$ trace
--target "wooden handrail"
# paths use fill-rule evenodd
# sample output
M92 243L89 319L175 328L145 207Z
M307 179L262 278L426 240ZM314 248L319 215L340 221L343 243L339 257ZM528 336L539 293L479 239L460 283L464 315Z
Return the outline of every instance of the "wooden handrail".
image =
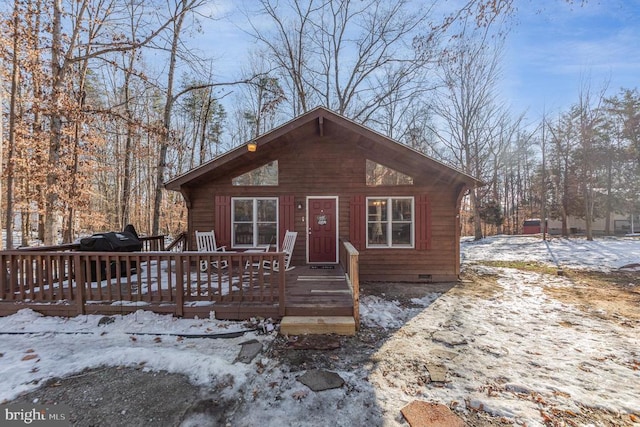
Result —
M182 232L169 244L165 250L168 251L183 251L186 249L187 239L188 233L186 232Z
M340 263L345 271L346 280L351 290L353 299L353 315L357 331L360 327L359 302L360 298L359 292L359 252L349 241L343 241L340 259Z
M22 247L15 250L21 251L30 251L53 252L78 251L81 246L79 243L68 243L66 244L47 246L38 246ZM143 251L160 251L165 250L164 245L165 235L158 235L156 236L140 236L139 239L143 244ZM180 236L186 233L182 233Z
M165 249L164 245L165 237L164 235L159 235L155 236L142 236L138 238L143 244L143 251L164 251Z
M70 243L66 244L47 246L26 246L18 248L15 250L24 251L48 251L53 252L78 250L80 247L80 243Z
M285 253L279 252L277 258L277 265L281 267L278 273L279 279L278 284L280 305L279 306L279 314L283 318L286 312L285 287L286 286L285 279L286 275L284 265L285 267ZM271 265L275 265L272 260Z

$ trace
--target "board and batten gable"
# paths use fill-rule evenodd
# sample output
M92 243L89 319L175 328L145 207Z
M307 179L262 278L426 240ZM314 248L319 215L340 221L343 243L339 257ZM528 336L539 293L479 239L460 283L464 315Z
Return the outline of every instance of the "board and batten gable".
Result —
M292 258L292 265L305 265L308 261L308 199L329 198L337 200L337 233L340 241L349 241L359 250L360 276L362 280L395 281L449 281L457 279L460 271L459 234L459 211L461 198L466 189L479 184L477 180L330 111L319 107L256 139L257 151L249 153L245 147L239 147L167 183L166 188L182 192L188 207L188 231L192 243L195 230L215 230L219 245L234 249L231 239L231 199L236 198L278 198L278 233L280 243L286 229L299 232ZM395 198L410 198L413 202L412 247L367 247L367 198ZM412 184L367 186L367 161L374 162L412 178ZM253 186L233 185L234 178L268 164L277 160L278 176L277 185Z

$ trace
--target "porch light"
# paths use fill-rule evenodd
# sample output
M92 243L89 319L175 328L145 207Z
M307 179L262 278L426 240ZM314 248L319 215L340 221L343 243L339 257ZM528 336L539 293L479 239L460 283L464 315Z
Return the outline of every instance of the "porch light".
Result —
M247 150L250 152L255 152L257 149L257 143L253 140L252 140L247 143Z

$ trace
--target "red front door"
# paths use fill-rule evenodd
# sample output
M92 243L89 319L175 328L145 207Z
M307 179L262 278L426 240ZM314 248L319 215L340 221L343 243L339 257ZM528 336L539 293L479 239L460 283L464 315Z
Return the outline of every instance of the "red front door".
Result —
M309 263L337 263L337 203L335 198L308 198L308 237Z

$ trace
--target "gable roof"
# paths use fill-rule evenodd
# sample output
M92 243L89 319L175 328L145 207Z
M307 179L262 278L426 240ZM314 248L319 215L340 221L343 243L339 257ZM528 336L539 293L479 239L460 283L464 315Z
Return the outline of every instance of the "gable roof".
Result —
M445 176L454 181L458 181L473 187L482 185L481 181L455 168L422 153L355 122L324 107L317 107L258 137L253 141L258 145L257 153L250 153L244 144L229 151L183 174L176 176L165 183L165 189L179 191L182 186L197 182L216 170L244 156L255 156L276 141L317 120L318 132L322 135L325 122L329 122L361 136L369 142L369 148L378 145L383 147L399 156L404 156L408 159L412 159L423 167L437 171L440 175Z

